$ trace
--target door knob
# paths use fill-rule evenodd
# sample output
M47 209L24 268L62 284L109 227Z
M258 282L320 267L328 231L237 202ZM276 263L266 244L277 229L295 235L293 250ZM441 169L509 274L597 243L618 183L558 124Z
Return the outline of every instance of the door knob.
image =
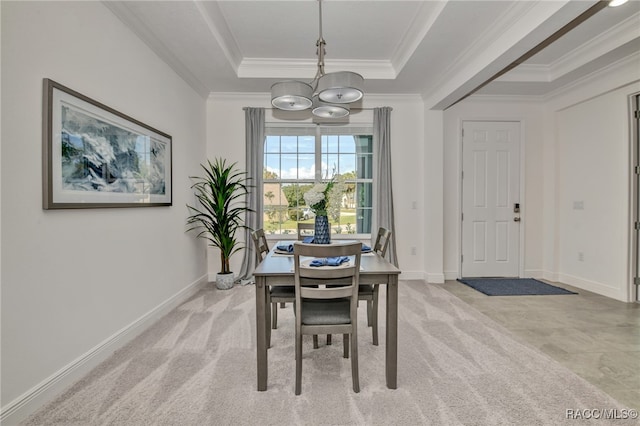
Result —
M521 218L519 217L514 217L514 221L516 222L520 222Z

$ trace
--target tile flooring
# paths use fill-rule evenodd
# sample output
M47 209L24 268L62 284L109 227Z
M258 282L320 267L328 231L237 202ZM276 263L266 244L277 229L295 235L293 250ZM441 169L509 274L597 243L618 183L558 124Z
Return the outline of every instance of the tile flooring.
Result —
M580 289L563 284L548 282L553 285L578 292L578 295L528 296L487 296L457 281L446 281L443 287L508 329L518 338L537 348L630 408L640 409L640 303L624 303Z

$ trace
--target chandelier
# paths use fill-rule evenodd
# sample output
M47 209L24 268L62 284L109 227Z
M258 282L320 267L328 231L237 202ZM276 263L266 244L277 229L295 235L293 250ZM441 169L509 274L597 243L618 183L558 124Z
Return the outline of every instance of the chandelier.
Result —
M319 10L319 37L316 43L318 60L316 74L310 83L294 80L279 81L271 86L271 103L277 109L289 111L299 111L311 108L313 115L324 118L341 118L350 114L350 104L359 100L365 95L362 88L364 80L360 74L347 71L342 71L324 74L325 41L322 35L322 0L318 0Z

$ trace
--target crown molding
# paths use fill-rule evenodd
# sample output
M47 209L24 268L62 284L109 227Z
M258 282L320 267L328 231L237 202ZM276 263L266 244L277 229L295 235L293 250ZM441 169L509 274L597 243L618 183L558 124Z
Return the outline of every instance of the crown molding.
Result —
M429 31L450 0L446 0L435 2L423 2L414 18L410 24L391 59L391 63L397 75L400 73L404 67L414 54L417 48L427 35Z
M543 64L520 64L515 68L494 80L497 82L543 82L547 83L552 81L551 67Z
M640 81L640 78L632 76L634 68L636 71L640 65L640 52L636 52L609 65L559 88L544 95L497 95L475 94L468 97L466 101L473 102L537 102L558 104L554 107L559 110L575 104L584 100L585 93L582 88L598 84L598 88L590 91L594 93L586 97L589 98L608 90L611 90L611 86L615 88ZM622 75L616 79L615 83L606 83L614 76Z
M263 97L266 104L270 104L270 92L211 92L206 100L213 101L229 101L234 100L257 101L262 100Z
M609 65L548 93L543 97L546 102L553 103L556 110L560 110L589 98L605 92L611 89L640 81L637 71L640 66L640 52L636 52ZM592 96L583 89L585 87L590 88L589 92L593 92Z
M178 58L173 55L168 47L157 38L154 34L129 8L126 2L115 2L103 0L102 4L106 7L122 22L144 43L154 52L190 86L197 93L205 99L208 95L209 91L206 85L191 72Z
M242 55L238 46L227 24L223 14L219 7L218 2L206 2L194 1L193 3L199 12L205 22L211 33L214 37L223 51L230 65L237 72L242 60Z
M476 38L475 42L469 46L459 55L445 71L441 77L441 80L447 80L451 74L456 72L456 70L464 70L471 66L479 60L487 57L487 51L497 43L503 42L505 34L512 29L517 27L515 24L526 18L532 11L534 4L529 2L522 2L511 5L501 16L497 18L492 27ZM490 63L492 61L487 58L486 61ZM502 51L497 52L502 54Z
M617 25L602 33L578 47L569 53L550 64L550 72L552 81L601 56L631 41L640 37L640 27L638 23L640 20L640 12L638 12L628 18Z
M530 103L532 102L537 103L541 103L545 101L544 95L495 95L473 94L468 97L464 102L473 102L506 103Z
M441 108L450 103L449 98L461 97L466 90L465 85L470 87L475 84L470 82L475 78L480 80L479 73L483 72L489 75L495 72L487 68L496 67L495 73L501 65L497 63L498 59L505 56L519 42L525 39L540 25L560 10L565 2L516 2L506 9L502 15L496 18L495 23L481 35L451 63L438 79L437 84L431 85L432 89L424 92L423 96L430 108L432 107ZM503 60L506 66L508 60Z
M275 78L279 79L294 78L311 80L317 71L317 61L312 60L276 59L252 58L244 58L237 70L237 76L240 78ZM325 60L325 73L347 70L361 74L366 79L394 79L398 76L390 61L382 60Z
M640 37L640 27L637 23L640 19L640 12L632 15L617 25L589 40L567 54L548 65L536 64L522 64L495 80L499 82L520 82L524 81L545 82L551 82L573 71L607 53L623 45Z
M419 8L418 12L408 27L391 60L337 60L325 59L325 72L331 72L346 70L359 73L366 79L390 80L395 79L413 55L444 8L449 0L435 2L424 2ZM307 59L300 60L284 58L277 59L255 58L239 58L237 65L229 59L239 78L288 78L311 79L317 71L317 60ZM235 44L231 48L225 47L227 38L232 39L230 35L226 37L215 37L224 49L234 52L238 50ZM219 25L210 24L213 29L225 23Z
M270 108L270 92L211 92L206 100L211 101L225 102L234 101L240 101L252 103L263 102L265 107ZM366 93L362 105L363 108L371 108L376 104L407 102L413 103L417 102L422 103L422 98L420 94L390 94Z

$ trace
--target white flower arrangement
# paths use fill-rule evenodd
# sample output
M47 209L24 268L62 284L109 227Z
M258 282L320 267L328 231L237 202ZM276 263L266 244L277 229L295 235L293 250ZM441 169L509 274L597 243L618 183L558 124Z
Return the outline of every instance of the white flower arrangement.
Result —
M304 200L312 211L318 216L327 216L329 208L330 200L335 197L330 196L336 182L333 179L327 183L319 183L315 185L303 195Z

